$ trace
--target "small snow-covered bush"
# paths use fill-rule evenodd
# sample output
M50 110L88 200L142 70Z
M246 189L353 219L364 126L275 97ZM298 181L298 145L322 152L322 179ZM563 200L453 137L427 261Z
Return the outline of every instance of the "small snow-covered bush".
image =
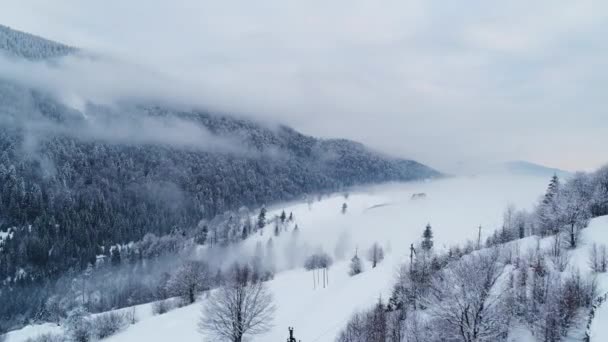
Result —
M94 336L98 339L103 339L115 334L116 333L126 327L129 323L126 316L124 314L116 312L111 312L107 313L101 314L91 319L91 324Z
M152 304L152 313L155 315L161 315L165 313L174 309L175 307L175 303L168 299L164 300L158 301Z
M36 337L30 338L27 339L26 342L64 342L68 340L61 334L45 333L47 334L41 334ZM2 341L1 337L0 336L0 341Z
M88 314L83 307L77 307L69 312L64 324L66 332L70 340L76 342L89 342L91 338L91 323L88 318Z

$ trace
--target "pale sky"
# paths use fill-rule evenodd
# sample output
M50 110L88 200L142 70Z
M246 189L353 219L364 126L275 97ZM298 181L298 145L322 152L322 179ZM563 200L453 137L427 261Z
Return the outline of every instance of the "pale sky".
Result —
M220 110L284 123L315 136L352 138L382 151L418 160L448 172L464 165L509 160L527 160L570 170L592 169L608 162L608 121L606 87L608 75L608 2L600 0L555 1L484 1L480 0L448 1L279 0L235 1L185 0L175 1L0 0L0 24L93 51L120 61L138 71L108 72L108 66L80 65L73 71L87 87L73 86L74 92L83 91L88 97L103 88L104 95L130 92L159 94ZM165 80L159 88L149 87L151 76Z

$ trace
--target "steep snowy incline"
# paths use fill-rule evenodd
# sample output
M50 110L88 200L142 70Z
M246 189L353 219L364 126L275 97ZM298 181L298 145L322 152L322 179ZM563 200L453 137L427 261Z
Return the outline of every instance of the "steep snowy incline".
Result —
M274 237L272 224L266 227L262 236L258 235L247 240L245 246L253 249L258 240L264 243L272 236L276 252L279 272L268 285L274 295L277 311L273 329L265 335L257 336L253 341L284 341L287 336L287 326L294 326L297 338L305 342L332 342L352 312L370 307L379 297L388 298L396 269L407 256L410 244L419 242L425 224L432 223L437 248L477 238L478 226L482 225L484 238L501 225L503 211L508 204L512 203L521 208L529 208L546 188L547 179L521 176L511 178L501 177L452 178L425 182L385 185L352 191L348 199L338 194L312 203L295 203L269 208L268 218L278 214L284 209L288 213L293 212L300 231L298 244L294 247L291 233L286 232ZM205 300L204 294L196 304L177 309L160 316L150 316L150 306L138 307L139 322L107 340L113 342L144 340L149 342L175 340L187 342L205 340L197 331L197 323L200 317L201 305ZM295 248L305 257L321 247L336 260L329 272L329 286L313 289L312 273L300 268L286 271L288 262L281 260L289 248ZM376 240L386 251L386 259L373 269L366 259L363 273L353 277L347 276L348 262L357 247L363 256ZM8 342L21 342L25 335L15 332L9 335ZM411 199L413 193L426 193L426 198L415 200ZM346 213L340 213L344 201L348 206ZM226 258L227 265L239 257Z
M584 247L576 251L576 262L579 267L589 269L588 262L590 249L593 243L608 245L608 216L593 219L588 227L583 231L582 240ZM595 313L590 329L591 341L595 342L608 341L608 303L604 302ZM597 276L598 286L598 291L600 295L608 294L608 274L604 273Z

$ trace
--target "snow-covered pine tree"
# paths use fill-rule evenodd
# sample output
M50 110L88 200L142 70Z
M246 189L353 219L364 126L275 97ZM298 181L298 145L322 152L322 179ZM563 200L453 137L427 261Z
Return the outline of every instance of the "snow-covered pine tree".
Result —
M261 229L266 225L266 208L264 207L262 207L258 216L257 225L258 228Z
M558 216L558 198L560 187L559 178L555 174L551 179L543 199L537 209L537 215L539 223L540 233L544 235L553 234L559 229Z
M425 228L425 229L423 233L423 240L421 244L421 248L425 251L430 251L433 247L433 234L431 224L430 226L430 222Z

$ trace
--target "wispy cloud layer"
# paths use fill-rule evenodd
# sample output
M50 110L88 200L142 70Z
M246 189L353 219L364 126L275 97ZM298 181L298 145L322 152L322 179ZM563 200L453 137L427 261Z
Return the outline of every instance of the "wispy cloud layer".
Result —
M24 0L3 3L0 23L126 61L120 63L82 59L63 62L73 76L63 78L46 69L30 73L43 75L39 82L64 83L60 95L76 104L83 98L106 102L121 96L155 97L178 103L190 103L267 120L280 120L314 135L351 137L387 151L421 160L444 169L456 169L463 163L509 159L527 159L569 169L594 167L606 161L605 148L608 144L608 125L603 88L608 76L608 47L604 40L608 30L608 3L597 0L566 2L517 0L501 3L472 0L463 2L427 1L314 1L288 2L279 0L245 1L125 1L113 0L101 2ZM0 68L0 73L19 72L16 68Z

